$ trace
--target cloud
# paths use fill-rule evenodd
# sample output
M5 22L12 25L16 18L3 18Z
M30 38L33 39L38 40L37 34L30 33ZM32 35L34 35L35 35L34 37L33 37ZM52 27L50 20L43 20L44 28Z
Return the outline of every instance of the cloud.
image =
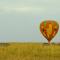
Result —
M10 13L13 12L17 12L17 13L21 12L25 13L23 12L33 12L37 13L38 11L43 12L44 10L44 8L39 7L41 8L37 7L25 6L23 7L4 7L0 8L0 12L2 13L3 12L9 13L10 11Z
M41 12L39 13L49 12L52 11L50 12L54 11L52 12L56 11L59 11L60 10L59 6L60 8L60 0L32 0L34 1L30 0L21 0L23 1L19 0L9 0L11 1L6 0L4 1L0 1L0 12L2 13L6 12L5 13L17 12L15 13L24 12L22 13L27 12L32 12L36 13Z
M14 13L12 12L17 13L29 13L27 12L32 13L37 13L35 14L39 13L43 13L42 14L46 13L50 13L48 14L53 13L59 13L60 9L60 8L56 7L57 8L53 7L34 7L30 6L18 7L5 7L7 6L0 8L0 13Z

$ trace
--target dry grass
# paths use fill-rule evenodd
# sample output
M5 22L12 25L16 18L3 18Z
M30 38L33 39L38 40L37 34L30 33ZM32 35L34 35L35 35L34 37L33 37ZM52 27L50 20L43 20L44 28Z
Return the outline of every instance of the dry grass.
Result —
M34 43L11 43L6 46L3 44L1 45L0 43L0 60L60 60L60 45L56 44L52 44L50 45L46 44Z

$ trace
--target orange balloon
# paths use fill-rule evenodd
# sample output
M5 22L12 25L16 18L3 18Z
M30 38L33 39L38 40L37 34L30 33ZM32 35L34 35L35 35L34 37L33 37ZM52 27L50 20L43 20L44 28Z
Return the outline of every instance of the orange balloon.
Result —
M47 20L48 21L43 21L40 25L40 30L43 35L48 41L49 45L50 43L50 42L55 35L57 34L59 28L59 24L55 21Z

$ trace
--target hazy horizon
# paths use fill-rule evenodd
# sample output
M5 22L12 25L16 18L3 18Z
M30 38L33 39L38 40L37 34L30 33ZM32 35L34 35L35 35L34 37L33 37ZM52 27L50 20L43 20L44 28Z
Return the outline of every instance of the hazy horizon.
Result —
M39 29L39 25L42 21L47 20L49 19L54 20L58 22L60 25L60 0L0 0L0 42L47 42L47 41L42 35ZM60 42L60 29L57 34L53 39L52 42Z

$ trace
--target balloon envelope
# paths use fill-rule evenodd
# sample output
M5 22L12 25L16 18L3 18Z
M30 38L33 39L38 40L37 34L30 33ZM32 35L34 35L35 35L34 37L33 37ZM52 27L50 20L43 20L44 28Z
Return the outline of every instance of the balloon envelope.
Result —
M50 42L55 35L57 34L59 27L58 23L56 21L52 21L48 20L47 21L43 21L40 25L40 30L43 35L48 41L50 44Z

